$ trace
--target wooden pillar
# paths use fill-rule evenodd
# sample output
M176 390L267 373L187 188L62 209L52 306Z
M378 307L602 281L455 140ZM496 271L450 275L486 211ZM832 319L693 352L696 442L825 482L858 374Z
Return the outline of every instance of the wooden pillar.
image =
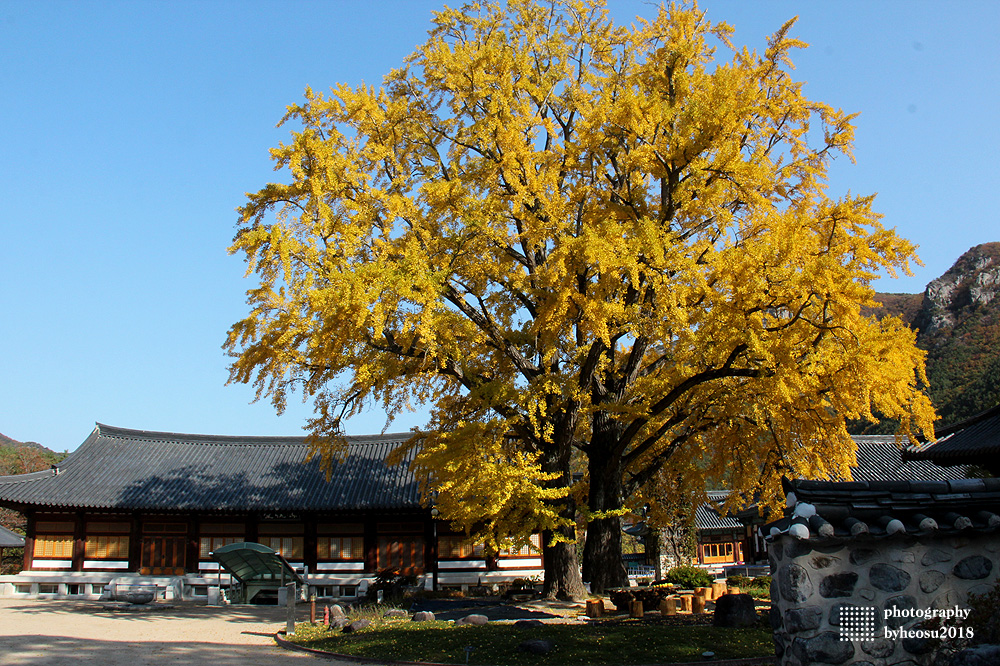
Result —
M378 548L377 525L373 517L367 516L364 522L365 573L373 573L377 572L378 565L377 554Z
M23 569L30 572L32 565L35 536L35 520L33 511L25 511L24 514L26 518L26 528L25 543L23 557Z
M249 513L246 519L245 540L247 542L257 542L258 538L258 525L260 521L259 515L255 513Z
M199 565L200 549L200 516L196 514L188 516L187 523L187 532L185 562L184 568L186 573L197 573L200 569Z
M437 532L437 523L435 518L431 515L425 520L425 551L424 555L425 565L425 571L432 574L432 589L437 590L438 572L438 555Z
M309 513L303 517L303 562L312 576L316 572L318 556L317 549L318 545L317 530L317 519L315 514Z
M74 518L74 537L73 544L72 571L82 572L84 570L85 550L85 536L86 538L84 515L82 511L76 511Z
M129 549L128 559L129 561L128 570L132 572L139 572L141 568L141 550L142 542L141 519L140 514L136 512L131 515L130 524Z

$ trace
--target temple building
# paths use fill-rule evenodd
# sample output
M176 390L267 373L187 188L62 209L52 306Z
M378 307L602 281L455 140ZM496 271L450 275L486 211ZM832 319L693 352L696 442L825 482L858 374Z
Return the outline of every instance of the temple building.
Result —
M334 462L328 479L317 458L307 462L308 447L303 438L212 436L133 430L99 424L79 448L50 470L0 478L0 505L22 512L27 518L23 573L0 578L0 595L96 596L111 579L127 575L147 577L186 597L204 592L218 577L218 566L209 553L231 543L256 542L272 548L297 569L305 571L310 588L320 596L356 596L377 572L392 569L415 576L423 588L500 583L518 578L541 578L543 570L538 534L529 545L488 559L482 549L432 515L432 509L421 503L419 486L405 459L400 466L386 466L385 457L409 435L349 436L346 458Z

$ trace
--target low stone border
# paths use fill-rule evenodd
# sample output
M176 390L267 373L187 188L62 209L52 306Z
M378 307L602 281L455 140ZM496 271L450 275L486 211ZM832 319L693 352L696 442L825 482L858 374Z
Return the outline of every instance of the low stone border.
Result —
M284 636L286 632L282 629L273 636L279 646L285 649L307 653L321 658L334 659L359 663L370 663L385 664L395 666L466 666L458 664L444 664L433 662L393 661L381 659L374 659L308 648L288 641ZM645 666L705 666L709 664L716 666L773 666L776 662L776 656L765 657L691 662L647 665Z

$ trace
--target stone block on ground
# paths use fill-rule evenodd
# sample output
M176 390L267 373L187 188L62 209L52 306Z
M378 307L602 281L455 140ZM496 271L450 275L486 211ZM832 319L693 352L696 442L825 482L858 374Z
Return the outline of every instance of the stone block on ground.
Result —
M343 618L347 616L342 606L336 604L329 606L330 614L330 618L332 619Z
M372 623L367 619L358 619L348 624L342 628L342 633L353 633L366 628Z
M486 615L479 614L471 614L455 620L456 626L471 625L475 625L479 626L488 624L489 621Z
M716 600L715 610L713 620L713 625L723 627L747 627L754 626L758 620L753 599L750 594L724 594Z
M541 627L545 625L541 620L535 619L521 619L514 622L513 626L516 628L528 628Z
M402 609L397 609L393 608L386 611L384 615L387 618L403 618L409 616L408 612Z
M549 639L527 639L518 644L517 649L531 654L542 655L549 653L554 648L554 644Z
M434 613L429 611L418 611L412 616L412 621L422 622L420 621L434 621L435 617Z

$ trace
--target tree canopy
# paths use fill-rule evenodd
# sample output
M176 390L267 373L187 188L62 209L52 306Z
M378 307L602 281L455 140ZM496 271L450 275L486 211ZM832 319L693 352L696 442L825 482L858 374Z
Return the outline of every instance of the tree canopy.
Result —
M577 500L589 520L585 575L611 585L619 574L597 571L615 558L619 511L666 479L698 494L713 478L740 492L775 496L781 474L845 475L854 455L844 420L870 418L873 411L900 418L902 435L929 429L934 414L922 392L923 356L899 319L865 317L860 307L873 305L871 280L915 261L914 246L881 224L871 196L827 196L827 163L837 155L851 157L852 115L808 98L791 75L790 52L805 45L789 36L791 21L773 34L764 53L731 46L729 25L711 23L697 7L661 7L654 18L615 26L600 1L510 2L439 11L427 41L377 87L338 85L325 95L309 89L283 120L300 126L271 155L287 179L248 195L231 252L244 254L260 285L248 291L250 313L228 332L232 381L252 383L281 410L290 391L300 389L316 404L310 429L324 455L336 455L342 420L379 402L391 415L420 402L434 409L425 431L411 441L441 513L494 546L506 537L545 529L548 545L572 539ZM564 548L553 556L558 592L576 594L575 555ZM588 469L575 495L570 464L576 454Z

